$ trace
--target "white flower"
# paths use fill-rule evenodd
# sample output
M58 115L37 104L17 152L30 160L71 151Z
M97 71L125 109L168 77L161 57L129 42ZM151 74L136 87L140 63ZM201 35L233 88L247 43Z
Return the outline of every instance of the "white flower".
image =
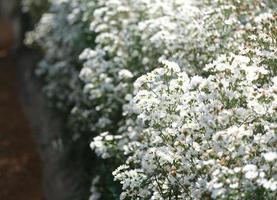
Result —
M180 72L181 69L180 68L178 64L174 62L167 60L161 60L160 62L168 67L168 69L172 70L174 72Z
M90 78L92 75L92 70L89 68L83 68L81 71L79 77L80 75L80 78L85 80L90 79Z
M87 48L85 49L84 49L82 53L79 55L79 59L82 60L90 59L94 57L95 55L96 57L96 52L95 51L88 48Z
M245 166L244 165L243 170L244 172L253 171L257 171L257 166L252 164L249 164Z
M268 153L264 153L263 156L265 159L265 160L270 162L276 160L277 158L277 153L275 152L266 152Z
M133 78L133 75L130 71L126 69L123 69L119 71L119 78L122 79L128 79Z
M257 177L258 176L258 172L256 171L248 171L245 173L245 177L248 179L253 179Z

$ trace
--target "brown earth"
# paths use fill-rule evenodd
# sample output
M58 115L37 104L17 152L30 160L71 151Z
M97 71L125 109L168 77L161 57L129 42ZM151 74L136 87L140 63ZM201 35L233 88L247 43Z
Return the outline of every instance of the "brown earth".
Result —
M24 115L17 96L16 85L15 65L11 57L7 57L3 58L0 58L0 200L43 200L41 181L41 163L31 132L29 124Z

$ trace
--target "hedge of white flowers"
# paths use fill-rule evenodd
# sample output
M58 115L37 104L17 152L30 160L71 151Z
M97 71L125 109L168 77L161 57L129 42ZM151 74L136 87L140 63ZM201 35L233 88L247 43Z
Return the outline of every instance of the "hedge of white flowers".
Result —
M231 199L275 199L277 195L277 157L276 106L277 80L276 76L277 62L277 2L272 0L108 0L61 0L52 2L48 12L43 15L40 21L33 31L27 34L26 43L39 45L45 54L36 72L44 79L44 91L54 107L58 108L65 116L68 130L67 137L73 140L83 140L103 161L101 167L113 172L114 180L102 187L107 172L96 174L92 181L90 200L101 199ZM83 147L77 144L73 147L81 152ZM121 185L121 191L116 190L118 181Z

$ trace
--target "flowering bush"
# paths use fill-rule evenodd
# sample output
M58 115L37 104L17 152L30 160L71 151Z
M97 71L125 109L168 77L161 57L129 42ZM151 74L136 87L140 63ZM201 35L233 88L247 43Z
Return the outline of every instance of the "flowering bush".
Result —
M276 18L269 14L263 14L254 19L255 23L254 29L248 32L249 39L243 41L248 48L239 48L240 54L231 54L223 55L205 67L204 74L208 77L194 76L190 77L175 62L163 61L165 68L159 68L150 73L139 78L135 83L135 95L129 108L139 116L135 122L129 118L126 122L126 127L122 126L123 135L112 136L104 133L94 139L91 146L101 157L106 158L114 155L118 159L121 150L123 159L127 155L126 164L119 167L114 173L115 179L120 181L123 185L122 199L200 199L205 198L228 199L248 199L252 198L263 199L273 199L276 195L276 155L276 54Z
M154 68L158 59L166 59L173 60L182 66L186 66L186 71L193 73L201 71L201 66L208 63L219 54L238 49L238 47L244 40L246 32L249 27L254 21L254 16L268 8L262 3L252 6L253 1L239 2L237 6L233 1L206 1L204 0L199 2L178 0L154 1L111 0L109 1L98 1L99 6L94 12L90 29L97 34L95 48L86 48L80 56L81 60L85 60L84 66L80 74L81 79L85 82L84 92L87 94L93 105L90 111L98 114L90 115L89 118L94 125L94 129L99 131L115 131L116 124L121 123L120 118L122 111L122 105L126 103L130 98L132 93L134 79L146 72ZM251 11L251 17L245 14ZM245 7L250 7L245 12ZM213 9L216 5L217 9Z
M51 100L53 105L65 114L69 130L67 134L71 141L77 140L86 145L90 137L96 136L91 144L97 155L105 159L99 169L108 168L103 175L93 179L90 199L108 198L118 198L118 192L113 182L109 185L104 182L107 172L116 169L112 175L123 185L121 199L201 199L205 198L232 199L241 199L259 197L273 198L276 193L276 135L275 131L276 89L276 18L274 14L277 4L271 0L258 1L254 0L202 0L198 1L190 0L64 0L52 2L49 10L42 18L34 31L28 34L26 39L27 43L36 43L44 50L45 55L37 71L45 83L44 91ZM74 143L76 150L82 152L84 147ZM163 63L164 67L155 69L158 61ZM107 193L113 194L107 197Z

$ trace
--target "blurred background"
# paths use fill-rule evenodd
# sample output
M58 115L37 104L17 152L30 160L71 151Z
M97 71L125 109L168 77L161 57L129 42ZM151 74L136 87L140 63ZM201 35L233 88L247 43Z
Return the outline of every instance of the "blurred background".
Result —
M48 0L0 0L0 200L24 200L63 199L62 194L66 192L64 185L66 174L58 175L54 172L59 170L58 165L59 157L51 148L47 148L57 133L58 122L53 117L54 114L49 112L43 97L40 93L40 87L39 82L34 74L34 69L41 56L40 50L30 50L24 46L24 36L27 31L32 29L40 17L43 12L48 6Z
M79 170L84 166L78 153L74 158L70 149L61 151L53 148L60 137L61 133L66 132L64 126L65 123L63 117L57 110L49 108L49 104L42 91L43 83L38 77L35 72L37 66L43 55L42 49L33 45L31 50L24 44L24 40L26 33L34 29L43 14L49 7L50 0L0 0L0 200L56 200L79 199L88 199L88 194L91 181L85 170ZM88 145L84 144L89 155L84 158L91 161L91 151Z
M33 25L32 16L23 12L22 7L22 2L18 0L0 0L0 199L5 200L13 200L17 199L28 200L39 200L43 199L42 184L41 161L36 144L31 133L31 128L29 122L24 114L19 95L20 89L16 73L17 66L22 67L18 59L27 49L23 50L24 47L22 43L25 31Z
M34 25L40 18L42 14L48 7L48 0L0 0L0 47L1 57L4 57L8 51L15 51L19 49L23 44L22 42L26 31L31 30Z

